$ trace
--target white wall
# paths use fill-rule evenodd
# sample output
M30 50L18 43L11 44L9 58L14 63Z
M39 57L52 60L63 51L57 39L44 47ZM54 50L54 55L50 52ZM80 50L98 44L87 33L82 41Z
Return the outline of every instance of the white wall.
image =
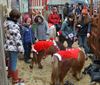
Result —
M7 0L0 0L0 4L7 5Z

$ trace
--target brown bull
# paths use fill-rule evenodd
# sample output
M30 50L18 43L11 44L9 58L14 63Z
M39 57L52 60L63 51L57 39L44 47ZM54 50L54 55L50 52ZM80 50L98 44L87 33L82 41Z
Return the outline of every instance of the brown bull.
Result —
M81 79L78 77L78 73L80 76L80 74L85 62L85 55L83 51L81 50L80 49L77 53L77 57L78 55L77 59L72 56L74 51L70 54L67 50L62 52L60 51L60 53L65 53L66 52L68 54L66 59L66 57L65 56L67 55L63 55L62 56L58 54L59 52L57 52L57 53L53 55L53 63L52 68L51 81L51 85L64 85L64 82L63 81L69 70L73 71L72 72L72 74L77 80Z
M35 43L34 46L35 52L33 52L33 56L32 61L30 67L33 68L33 62L37 63L39 68L43 68L42 63L41 65L41 61L44 57L45 56L46 57L48 55L54 56L52 55L57 52L59 49L59 48L62 49L65 49L65 47L58 42L56 43L51 42L53 41L39 41ZM59 47L58 49L58 45Z

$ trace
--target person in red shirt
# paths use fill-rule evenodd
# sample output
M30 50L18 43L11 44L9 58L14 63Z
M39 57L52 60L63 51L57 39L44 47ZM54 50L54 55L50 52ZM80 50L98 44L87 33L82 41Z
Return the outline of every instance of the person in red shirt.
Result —
M57 14L57 9L58 8L54 7L53 6L52 11L48 17L48 22L55 25L56 24L60 24L60 17L58 13Z
M49 14L48 19L48 23L50 23L56 26L56 30L59 31L60 27L61 21L60 15L58 14L57 7L53 7L52 10L53 11Z

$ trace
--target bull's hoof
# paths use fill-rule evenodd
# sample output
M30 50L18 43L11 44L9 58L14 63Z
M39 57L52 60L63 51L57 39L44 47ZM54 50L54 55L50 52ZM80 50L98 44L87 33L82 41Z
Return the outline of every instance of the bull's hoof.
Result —
M38 68L41 69L44 67L41 65L39 65Z

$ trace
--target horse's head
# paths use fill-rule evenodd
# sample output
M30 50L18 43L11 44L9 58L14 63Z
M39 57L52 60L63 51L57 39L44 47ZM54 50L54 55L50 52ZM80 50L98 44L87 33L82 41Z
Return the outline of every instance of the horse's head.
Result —
M58 41L56 41L56 43L57 45L60 50L66 50L66 48L63 44Z
M58 50L66 50L66 48L63 44L58 41L60 40L55 39L57 40L53 40L54 46L58 48Z

